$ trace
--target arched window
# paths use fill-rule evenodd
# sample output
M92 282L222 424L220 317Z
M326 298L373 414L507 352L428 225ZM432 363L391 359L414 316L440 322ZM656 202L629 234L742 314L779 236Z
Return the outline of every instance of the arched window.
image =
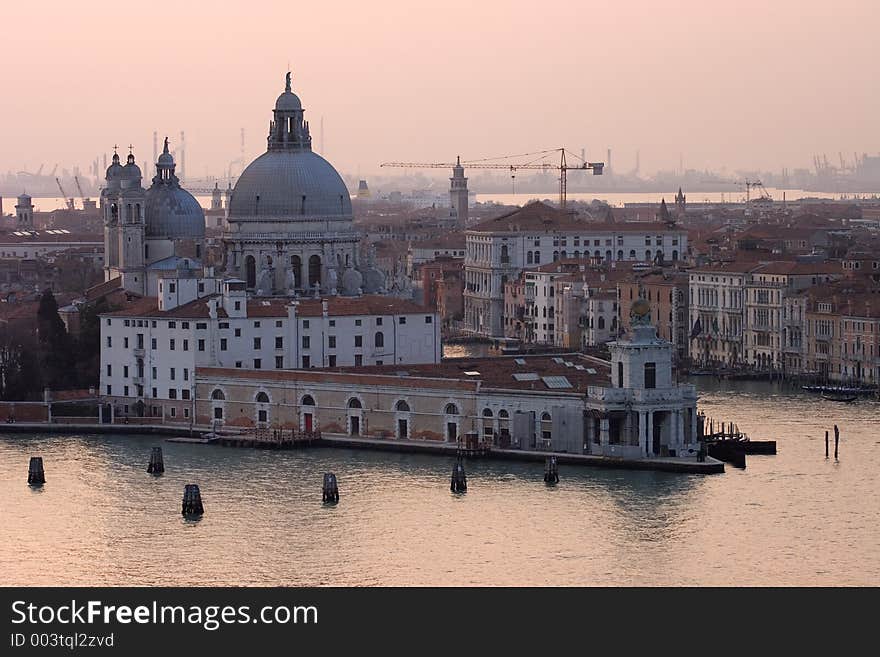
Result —
M567 251L563 250L560 255L561 259L567 259Z
M382 331L375 333L374 340L374 345L376 348L380 348L384 347L384 335Z
M294 281L295 288L300 289L302 286L302 262L300 256L296 255L292 255L290 260Z
M605 260L609 263L612 259L612 251L610 250L606 250L605 256Z
M624 258L624 254L623 250L618 250L617 255L617 259L618 261L622 261Z
M550 445L552 438L552 420L551 416L548 412L544 412L541 416L541 436L545 447Z
M268 403L271 401L266 393L261 391L256 396L255 401L258 403Z
M554 251L553 254L553 261L555 262L559 260L559 253L558 251Z
M634 249L629 252L629 259L631 260L635 260L636 258L636 252Z
M308 265L308 278L309 286L312 287L316 284L321 284L321 258L317 255L313 255L309 258Z
M222 390L218 389L214 389L211 396L212 400L221 401L225 401L225 395Z
M394 407L397 412L410 412L410 408L408 404L405 400L399 400Z
M506 261L509 259L509 255L508 246L506 245L502 245L501 248L501 257L502 261Z
M599 316L598 321L598 329L600 329L600 330L605 328L605 320L603 316Z
M509 414L507 410L501 409L498 413L499 420L500 419L507 419L509 418Z
M445 415L458 415L459 413L458 407L452 403L448 403L445 408Z
M485 408L482 413L483 417L491 418L493 417L493 413L491 409L487 408Z
M597 249L596 251L595 249L594 256L595 258L600 260L601 258L601 251Z
M349 409L361 409L362 405L359 399L355 398L351 398L348 402L349 403L347 405Z
M253 289L256 285L256 263L255 259L251 254L245 257L245 272L246 286Z
M678 252L677 250L673 250L672 253L672 259L673 261L677 261L679 259Z
M532 251L528 251L527 254L527 264L533 264L533 253Z
M493 442L494 438L494 423L493 414L492 409L486 408L482 411L483 421L483 436L486 441Z
M301 402L301 406L315 406L315 402L312 396L310 395L306 395L302 398Z
M135 215L134 217L136 221L140 221L141 212L141 208L140 204L135 204Z
M534 262L535 264L539 264L540 262L540 253L539 251L535 251L534 254Z
M646 250L645 255L645 260L647 261L651 261L652 259L651 252L650 250Z

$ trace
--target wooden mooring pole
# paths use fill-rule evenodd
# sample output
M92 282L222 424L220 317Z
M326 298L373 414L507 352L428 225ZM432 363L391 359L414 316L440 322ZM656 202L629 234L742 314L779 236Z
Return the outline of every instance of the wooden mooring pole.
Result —
M838 460L838 456L839 434L839 430L837 425L834 425L835 444L834 455L835 460Z
M185 486L182 505L182 515L191 517L196 516L201 516L204 512L203 504L201 499L199 486L194 484L189 484Z
M148 465L147 472L156 476L163 474L165 470L164 465L162 447L153 447L151 453L150 460Z
M457 460L452 472L450 490L454 493L463 493L467 491L467 482L466 475L461 458L460 456Z
M829 458L829 431L825 430L825 459Z
M339 497L338 486L336 476L334 473L325 473L323 478L322 501L326 503L338 503Z
M42 457L31 457L29 463L28 484L32 486L42 486L45 482L45 477Z
M557 484L559 481L558 466L557 458L554 456L550 456L545 461L544 482L551 485Z

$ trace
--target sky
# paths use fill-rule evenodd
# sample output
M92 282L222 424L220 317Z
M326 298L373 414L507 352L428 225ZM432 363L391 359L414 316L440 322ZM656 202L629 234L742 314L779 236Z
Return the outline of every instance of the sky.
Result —
M546 3L516 0L374 0L370 2L172 1L133 2L34 0L4 4L0 48L0 171L79 166L84 170L98 156L132 143L138 163L152 159L152 131L176 141L186 131L187 176L222 175L239 155L243 127L248 161L263 152L272 108L289 66L312 129L314 145L344 174L368 176L384 161L446 162L456 157L475 159L564 147L602 161L610 147L615 170L632 170L639 150L642 172L686 168L773 170L812 166L813 154L826 153L830 161L880 152L880 38L880 4L874 0L740 0L736 2L709 0L558 0Z

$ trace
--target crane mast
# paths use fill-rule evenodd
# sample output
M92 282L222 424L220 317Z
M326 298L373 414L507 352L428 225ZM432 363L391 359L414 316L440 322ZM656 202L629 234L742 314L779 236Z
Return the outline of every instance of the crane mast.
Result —
M72 197L68 197L65 191L62 186L60 179L57 176L55 179L58 187L66 204L68 209L73 210L75 209L74 200Z

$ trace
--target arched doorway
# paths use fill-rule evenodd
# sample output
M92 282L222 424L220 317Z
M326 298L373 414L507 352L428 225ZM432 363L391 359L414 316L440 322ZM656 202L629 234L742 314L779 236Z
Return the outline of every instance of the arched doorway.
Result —
M254 288L256 285L256 263L255 259L251 254L245 257L245 272L246 288Z
M396 420L396 437L399 439L408 439L410 436L410 407L405 400L400 400L395 404Z
M310 288L314 286L316 283L320 285L321 281L321 258L317 255L313 255L309 258L308 265L308 280Z
M301 429L305 432L310 432L314 431L315 425L315 403L314 398L310 395L305 395L301 401Z
M457 442L459 434L459 407L454 403L447 403L444 409L446 432L446 438L447 442Z
M349 435L353 436L357 436L361 435L362 426L362 402L357 398L354 397L349 400L347 405L348 411L348 423Z

